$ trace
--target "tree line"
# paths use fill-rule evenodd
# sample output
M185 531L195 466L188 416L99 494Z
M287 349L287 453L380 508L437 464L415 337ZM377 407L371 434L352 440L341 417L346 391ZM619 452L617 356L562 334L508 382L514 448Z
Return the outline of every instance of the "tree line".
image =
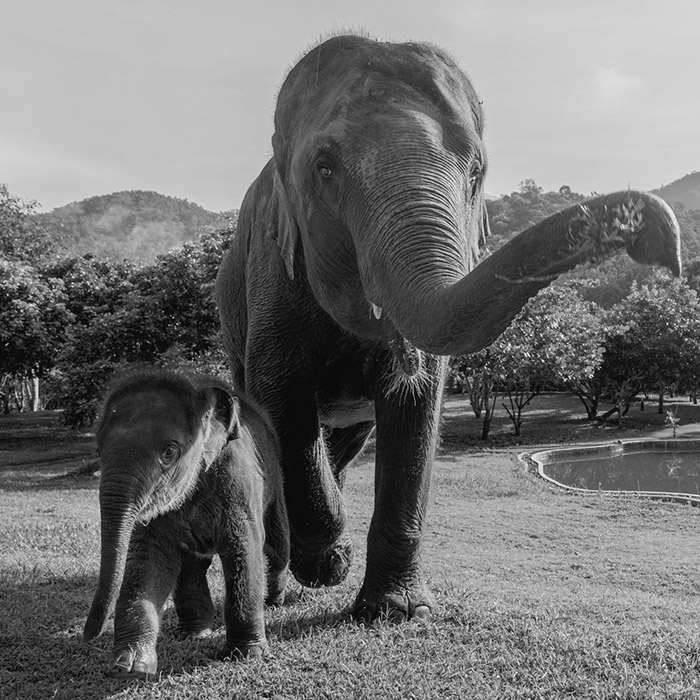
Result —
M108 378L119 368L141 361L176 368L227 374L227 367L220 340L213 288L217 268L235 232L235 212L216 230L207 229L195 240L148 263L102 259L90 254L64 257L54 231L43 228L34 203L21 200L0 184L0 411L60 409L67 425L86 428L95 420L100 392ZM662 398L671 390L697 393L700 374L700 260L685 265L689 275L676 281L620 257L598 268L586 267L568 275L536 296L492 346L473 355L452 358L449 387L466 392L475 413L482 416L482 437L487 437L496 402L504 403L517 434L521 431L523 413L534 396L546 390L565 390L576 394L590 419L622 418L634 398L653 392ZM489 204L493 235L486 243L493 249L517 232L553 212L585 198L565 187L547 194L531 180L525 180L518 191ZM696 212L683 211L681 221L685 249L700 248Z
M12 196L5 186L0 185L0 410L7 413L13 410L62 409L65 422L74 427L88 426L95 420L100 392L108 378L121 367L140 362L154 363L175 368L226 373L226 365L218 334L218 319L212 291L217 268L235 230L236 216L231 214L226 225L216 230L207 230L197 239L172 252L158 256L152 264L101 259L90 254L62 258L60 241L33 216L37 205Z
M700 379L700 305L697 292L690 287L686 279L673 279L656 270L644 284L633 282L629 294L609 309L585 298L585 287L578 278L551 285L531 300L501 336L484 351L451 359L451 389L466 393L475 415L482 418L482 439L488 437L493 412L499 399L512 422L515 435L520 435L524 412L534 397L546 391L567 391L577 396L587 417L592 420L624 419L634 398L645 400L652 394L657 397L659 413L664 411L664 397L671 393L687 392L697 403Z

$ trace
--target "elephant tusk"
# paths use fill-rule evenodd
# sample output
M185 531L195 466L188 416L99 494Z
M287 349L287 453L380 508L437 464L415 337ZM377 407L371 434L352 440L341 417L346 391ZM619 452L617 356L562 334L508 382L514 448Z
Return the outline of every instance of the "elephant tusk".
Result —
M372 313L376 319L380 319L383 311L382 308L373 303L371 303L371 307Z

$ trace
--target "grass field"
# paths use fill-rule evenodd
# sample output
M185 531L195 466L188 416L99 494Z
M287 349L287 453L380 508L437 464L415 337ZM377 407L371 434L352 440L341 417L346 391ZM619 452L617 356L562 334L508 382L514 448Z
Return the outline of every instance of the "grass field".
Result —
M91 438L55 431L53 414L0 417L0 698L54 698L58 699L255 698L693 698L700 697L700 580L697 557L700 510L686 505L568 494L554 489L527 472L516 456L531 445L515 445L501 416L495 425L492 446L478 444L479 425L459 399L450 399L446 407L445 436L436 465L424 544L424 567L439 604L434 620L397 626L382 622L366 629L349 622L346 609L360 585L364 563L364 544L372 503L372 451L359 459L348 475L346 494L356 557L349 580L335 589L309 591L293 582L285 606L267 613L270 655L262 661L223 664L212 660L224 633L221 627L210 640L176 641L172 610L166 610L159 650L162 673L156 681L131 683L107 679L100 670L111 645L110 633L87 645L81 631L95 587L99 561L99 527L96 477L64 475L94 456ZM661 416L637 413L621 431L589 426L572 400L560 396L537 399L522 438L528 443L613 439L667 433ZM681 426L690 433L690 405ZM221 589L217 570L213 586L220 600Z

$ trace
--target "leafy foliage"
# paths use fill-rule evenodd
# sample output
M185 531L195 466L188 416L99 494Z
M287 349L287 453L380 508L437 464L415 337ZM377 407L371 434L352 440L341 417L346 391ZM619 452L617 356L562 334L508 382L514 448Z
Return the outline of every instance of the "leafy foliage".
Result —
M158 257L152 265L134 266L124 263L100 263L107 279L119 279L118 287L104 288L91 281L95 266L93 260L73 261L66 264L72 289L83 305L83 324L76 324L61 356L60 368L63 374L65 420L71 425L89 425L96 416L100 389L115 370L126 364L149 363L194 368L202 364L207 369L215 368L223 373L225 364L218 335L218 318L212 293L215 273L233 232L227 229L205 234L196 242L186 244L182 250ZM72 275L82 269L91 274L77 281Z
M0 372L16 376L41 376L54 366L57 352L66 339L66 330L75 319L67 307L65 291L60 281L43 276L33 268L23 263L0 258Z
M562 186L558 192L550 192L546 193L531 179L526 179L520 184L519 191L503 196L497 200L487 201L487 208L491 232L491 236L487 240L488 247L493 250L497 249L515 235L553 214L574 204L582 202L586 198L583 194L573 193L568 186Z
M656 272L650 283L634 287L629 296L608 313L609 330L604 361L599 370L600 382L609 386L615 399L617 412L621 417L628 409L630 400L641 392L658 389L662 402L666 386L694 389L700 377L700 308L697 295L684 280L668 280Z
M502 335L485 351L454 359L452 365L463 382L477 384L482 391L482 407L488 404L483 397L500 391L509 403L504 405L513 423L515 435L520 435L524 410L534 397L548 388L565 387L577 394L586 406L586 399L596 407L599 393L592 389L596 369L602 360L603 352L604 327L601 320L602 312L593 304L582 299L573 285L547 287L529 302ZM490 416L486 414L481 437L487 438Z
M487 437L490 418L485 397L500 393L509 401L504 406L511 417L516 435L520 434L523 411L533 398L545 388L565 388L579 397L589 419L597 418L600 400L604 394L612 397L613 407L601 416L602 420L614 415L620 417L626 413L633 398L641 393L658 392L661 403L667 390L674 389L697 393L700 382L700 304L696 293L683 279L671 280L656 271L647 285L634 285L631 293L608 312L583 298L577 285L554 285L543 290L527 304L511 325L488 349L472 355L453 359L452 366L456 381L471 389L478 388L471 401L480 400L479 409L485 411L482 437Z
M57 240L53 239L42 225L34 216L38 203L34 201L25 201L18 197L11 194L5 184L0 183L0 257L12 260L34 263L46 258L53 251L57 244Z

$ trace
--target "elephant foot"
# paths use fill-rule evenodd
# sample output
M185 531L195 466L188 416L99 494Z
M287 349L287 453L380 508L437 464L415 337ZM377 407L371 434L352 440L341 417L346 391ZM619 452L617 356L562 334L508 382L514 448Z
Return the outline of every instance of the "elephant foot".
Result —
M265 601L266 605L276 607L284 604L285 592L289 575L289 570L287 566L283 571L278 574L269 576L267 587L267 592Z
M306 587L317 588L324 586L336 586L343 582L348 574L352 559L352 545L349 538L345 537L331 548L319 553L309 553L293 549L291 557L291 570L297 581Z
M220 661L236 661L249 660L261 658L267 653L267 642L257 642L255 643L246 643L236 644L232 646L227 644L220 651L218 657Z
M213 634L213 625L209 624L205 626L197 626L185 625L181 623L177 629L176 634L179 639L203 639L209 637Z
M370 589L364 586L358 595L351 611L352 618L361 624L369 625L375 620L386 620L396 623L401 623L413 619L418 619L426 621L431 619L435 605L433 597L422 583L408 588L396 589L386 592Z
M104 668L104 672L112 678L149 680L155 678L157 671L157 656L154 648L128 648L120 650L114 650L109 661Z

